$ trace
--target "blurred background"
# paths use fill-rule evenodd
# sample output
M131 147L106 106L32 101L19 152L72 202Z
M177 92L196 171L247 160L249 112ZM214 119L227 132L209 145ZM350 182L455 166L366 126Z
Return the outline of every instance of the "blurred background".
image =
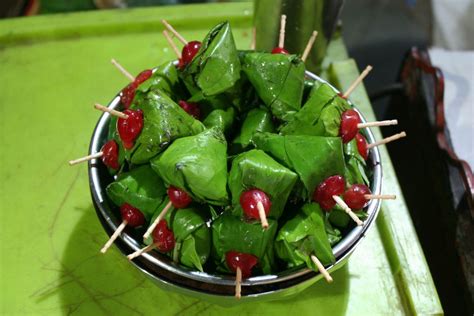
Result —
M409 209L438 291L445 313L455 315L472 315L474 291L474 245L472 191L472 172L469 167L474 164L474 101L474 36L474 0L353 0L344 2L341 14L335 16L338 31L342 34L350 56L355 59L360 69L371 63L376 70L364 81L378 119L398 118L403 123L396 130L405 129L410 136L406 142L397 142L388 146ZM60 13L76 11L194 3L206 1L185 0L1 0L0 5L0 18ZM433 95L439 98L444 105L443 123L438 119L439 103ZM441 81L436 75L428 66L438 66L443 76ZM387 137L395 132L388 128L383 130ZM446 139L447 145L440 142L440 138ZM446 119L448 128L443 126Z

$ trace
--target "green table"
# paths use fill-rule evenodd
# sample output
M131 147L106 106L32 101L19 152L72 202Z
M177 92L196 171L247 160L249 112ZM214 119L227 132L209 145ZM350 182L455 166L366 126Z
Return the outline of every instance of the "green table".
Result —
M201 39L210 27L221 20L230 19L239 48L248 48L252 11L251 3L239 3L96 12L14 19L0 21L0 50L1 178L0 202L1 210L1 287L1 314L34 315L73 314L93 315L98 314L204 314L219 315L228 312L243 314L332 314L366 315L383 314L441 314L442 309L386 150L381 148L384 165L384 191L399 195L397 201L386 203L376 223L345 266L333 274L334 282L331 286L321 281L296 297L284 301L245 304L228 309L162 290L137 270L113 247L105 256L98 252L107 238L95 215L89 193L86 165L69 167L66 161L86 154L91 133L100 114L91 107L94 102L106 103L128 81L110 65L110 58L115 58L134 73L174 57L162 36L160 19L166 18L189 39ZM328 59L334 62L326 75L342 89L358 74L355 63L348 58L342 41L338 40L331 47ZM352 98L370 121L374 116L364 88L359 87Z

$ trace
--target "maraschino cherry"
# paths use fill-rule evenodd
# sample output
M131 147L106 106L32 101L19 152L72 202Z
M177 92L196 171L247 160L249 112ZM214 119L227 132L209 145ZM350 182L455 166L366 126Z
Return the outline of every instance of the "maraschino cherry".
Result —
M271 209L271 203L270 199L266 193L260 190L256 189L252 189L243 192L240 197L240 203L246 217L250 219L260 219L262 223L262 227L268 228L268 222L266 218L269 214ZM263 212L259 209L259 208L263 208ZM260 202L261 206L258 206Z
M193 59L201 47L201 42L197 41L191 41L189 42L183 46L181 55L181 59L182 67L184 67L188 65Z
M178 103L181 108L190 115L194 117L195 119L199 120L200 118L200 109L198 104L196 103L189 102L182 100L181 99Z
M127 203L123 203L120 208L120 211L122 219L122 222L115 231L101 250L101 253L105 253L110 247L116 239L121 233L127 225L133 227L137 227L141 226L145 224L145 218L142 212L138 209Z
M134 110L128 109L122 112L129 117L125 119L119 118L117 122L117 127L118 133L121 139L125 149L129 149L133 148L135 139L138 137L143 127L143 113L140 109Z
M341 120L339 134L341 136L343 143L347 143L353 139L359 131L358 124L361 122L359 114L354 110L350 109L343 112L341 116Z
M359 210L363 208L366 204L368 200L365 196L366 195L370 195L371 193L370 189L365 185L361 184L354 184L344 193L343 198L344 202L352 209L355 210Z
M105 143L101 150L103 154L102 155L101 159L104 164L108 167L117 170L121 167L120 166L118 159L119 151L117 143L113 140L110 140L106 143Z
M126 110L127 109L128 109L132 102L135 96L135 92L138 86L145 81L150 78L152 74L152 70L148 69L143 71L139 74L139 75L135 77L135 80L125 87L122 91L122 92L120 96L121 102Z
M174 234L169 228L166 220L161 220L153 231L152 235L153 239L153 242L156 246L159 251L165 253L171 251L175 245L175 241Z
M355 137L359 154L365 159L363 160L367 160L368 156L368 151L367 142L364 136L363 136L359 133L357 133Z
M320 204L321 208L327 211L329 211L335 206L336 202L332 196L338 196L343 194L345 190L345 181L343 177L339 175L335 175L329 177L319 184L313 195L313 200Z
M272 49L271 53L274 54L284 54L288 55L290 53L287 50L281 47L274 47L276 48Z
M251 276L253 267L258 264L258 258L253 255L239 252L235 251L228 251L226 254L226 261L227 265L231 271L236 273L236 282L235 295L237 299L241 297L241 278L247 278Z
M169 196L170 201L175 208L185 208L192 202L192 198L184 191L175 187L171 186L167 189L168 198Z

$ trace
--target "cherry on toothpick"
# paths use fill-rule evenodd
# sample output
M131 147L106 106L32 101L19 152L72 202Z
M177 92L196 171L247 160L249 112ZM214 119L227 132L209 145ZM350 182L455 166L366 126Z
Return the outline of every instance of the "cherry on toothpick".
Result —
M175 187L171 186L167 189L167 193L169 197L170 201L175 208L185 208L192 202L192 198L184 191Z
M364 136L359 133L357 133L355 137L359 154L365 159L363 160L367 160L368 156L368 150L367 145L368 145L366 140Z
M253 255L239 252L235 251L228 251L226 254L226 262L228 266L231 271L236 272L237 268L241 269L243 278L247 278L251 276L253 267L257 265L258 261L257 257Z
M183 65L184 66L188 65L193 59L199 50L201 46L201 42L197 41L191 41L189 42L183 46L181 54L181 58Z
M313 200L320 204L321 208L327 211L329 211L334 207L336 203L332 196L338 196L343 194L345 190L345 181L343 177L339 175L335 175L329 177L319 184L313 195Z
M159 251L165 253L171 251L175 245L175 241L174 234L169 228L166 220L161 220L153 231L152 235L153 239L153 242L156 246Z
M198 104L197 103L187 102L183 100L180 100L178 103L181 108L190 115L199 120L200 118L200 109Z
M120 166L118 159L119 151L117 143L113 140L109 140L108 142L103 145L101 152L103 153L101 159L104 164L108 167L117 170L121 167Z
M284 49L285 32L286 22L286 15L282 14L284 15L281 15L280 23L280 27L279 36L278 46L274 48L271 52L273 54L289 54L289 52L288 51Z
M134 110L127 109L123 113L129 116L125 119L119 118L117 122L117 127L118 133L123 143L125 149L129 149L133 148L135 139L138 137L143 127L143 113L140 109Z
M344 202L353 210L358 210L363 209L363 208L369 200L364 196L370 194L371 194L371 192L369 188L365 185L361 184L354 184L344 193L343 198Z
M358 126L357 126L360 122L360 117L358 113L354 110L350 109L343 112L341 116L341 120L339 134L341 136L343 143L347 143L353 139L356 135L358 132Z
M260 190L256 189L252 189L243 192L240 197L240 203L246 217L250 219L259 219L262 223L262 228L268 228L268 222L266 218L269 214L271 209L271 203L270 199L266 193Z
M127 203L125 203L121 206L120 211L122 219L127 221L129 225L133 227L137 227L141 226L145 224L145 218L142 212L138 209Z
M278 47L274 47L276 48L272 49L271 53L274 54L284 54L288 55L289 53L286 49Z
M125 109L129 108L135 96L135 92L138 86L145 81L149 79L152 75L152 70L148 69L143 71L136 77L135 77L134 81L129 84L123 89L122 90L120 97L121 102Z

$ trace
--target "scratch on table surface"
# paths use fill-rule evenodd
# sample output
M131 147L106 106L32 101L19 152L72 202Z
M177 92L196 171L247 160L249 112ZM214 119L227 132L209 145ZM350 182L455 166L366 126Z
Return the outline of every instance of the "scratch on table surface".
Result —
M59 205L55 212L54 211L53 219L49 227L49 236L51 237L54 231L55 226L59 215L73 188L79 177L81 171L82 170L78 168L75 176L73 180L70 184Z

